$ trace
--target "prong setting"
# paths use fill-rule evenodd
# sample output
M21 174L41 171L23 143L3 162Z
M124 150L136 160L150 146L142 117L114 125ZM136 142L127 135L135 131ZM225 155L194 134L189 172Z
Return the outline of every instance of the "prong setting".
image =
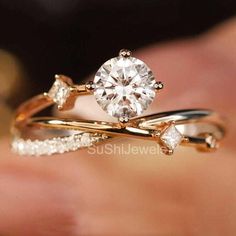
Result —
M215 136L213 134L209 133L204 133L206 134L202 134L199 136L204 138L204 144L200 145L202 146L197 147L197 150L203 152L213 152L217 150L219 146L219 142Z
M74 106L75 96L74 90L73 88L73 84L72 80L68 77L63 75L55 75L55 81L51 88L47 94L47 96L51 99L57 104L58 110L63 111L61 110L66 110L70 109Z
M173 149L169 149L164 146L162 146L161 149L163 153L164 154L169 156L174 154L174 150Z
M209 150L216 150L219 146L219 144L216 138L211 134L207 134L205 140L207 147Z
M125 124L129 122L129 117L127 116L122 116L118 118L119 122L123 124Z
M94 90L95 89L95 85L93 81L88 81L86 84L86 90L89 91L89 92Z
M121 49L119 53L119 56L126 57L131 57L132 53L130 50L126 49Z
M94 82L95 87L93 93L96 100L103 110L107 112L110 115L117 118L121 117L125 114L130 119L137 116L141 115L148 107L153 101L156 95L156 91L153 85L156 83L153 73L149 67L142 61L137 58L131 56L131 52L126 49L122 49L119 54L120 56L110 59L103 64L99 69L95 75Z
M159 81L155 83L154 86L155 90L158 91L163 89L164 88L164 84L160 81Z

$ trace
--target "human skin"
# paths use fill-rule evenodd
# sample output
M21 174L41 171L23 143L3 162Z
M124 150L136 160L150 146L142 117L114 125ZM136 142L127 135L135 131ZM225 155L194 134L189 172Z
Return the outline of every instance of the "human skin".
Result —
M236 170L235 123L236 113L235 108L236 94L235 90L236 80L236 19L227 22L196 38L182 40L150 46L133 54L147 63L159 80L164 81L165 89L157 97L149 112L189 108L211 108L226 116L228 133L220 148L217 152L204 154L189 148L179 148L171 158L162 155L146 157L141 155L136 156L102 155L91 155L85 150L66 154L40 158L18 157L10 152L8 137L0 141L1 158L0 163L0 235L7 236L22 236L99 235L201 235L236 235ZM78 107L74 112L85 118L106 120L107 116L101 111L94 101L87 97L90 110L88 110L84 98L78 100ZM144 144L132 141L133 146ZM117 145L123 145L121 139Z

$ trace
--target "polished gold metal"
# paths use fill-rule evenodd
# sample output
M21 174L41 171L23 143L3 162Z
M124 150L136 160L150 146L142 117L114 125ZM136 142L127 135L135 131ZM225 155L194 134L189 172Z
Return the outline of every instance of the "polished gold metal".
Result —
M162 90L164 88L164 84L162 82L158 81L158 83L157 81L155 85L154 85L156 90L159 91L157 90Z
M126 57L130 57L132 54L133 53L129 50L127 49L121 49L119 53L119 56Z
M173 154L174 150L167 148L160 138L161 134L166 130L166 128L173 124L181 129L183 134L183 138L180 145L187 146L193 146L199 151L207 152L216 150L219 142L223 137L225 133L224 123L220 117L216 113L209 110L203 110L199 109L191 110L184 110L165 112L141 117L129 120L127 123L117 123L101 121L89 121L64 118L42 117L31 117L38 112L47 107L55 103L45 93L35 97L20 106L16 114L12 131L15 136L19 136L23 133L25 128L38 129L46 129L69 130L104 134L111 138L122 137L135 138L139 139L152 140L156 142L161 146L164 153L169 155ZM84 95L85 90L77 90L77 94Z
M57 103L57 99L51 96L51 90L47 93L36 96L24 103L17 109L14 121L12 125L12 134L16 137L20 137L24 136L25 130L58 130L63 131L67 130L92 133L108 136L103 142L119 137L135 138L155 141L161 146L163 153L170 155L174 153L174 148L164 141L163 137L169 129L173 129L178 137L178 144L185 146L193 146L199 151L207 152L216 150L225 134L225 127L222 118L214 112L210 110L201 109L183 110L164 112L130 119L127 117L122 117L117 122L95 121L81 120L69 118L41 117L34 117L37 113L50 106L55 105L61 111L69 110L73 108L77 97L92 94L94 89L94 85L93 80L81 85L77 85L68 77L64 75L56 75L55 79L63 82L67 93L65 101L62 105ZM120 51L119 55L125 57L131 57L131 51L124 49ZM155 85L156 92L161 91L164 86L162 82L158 81ZM103 143L102 139L99 143Z

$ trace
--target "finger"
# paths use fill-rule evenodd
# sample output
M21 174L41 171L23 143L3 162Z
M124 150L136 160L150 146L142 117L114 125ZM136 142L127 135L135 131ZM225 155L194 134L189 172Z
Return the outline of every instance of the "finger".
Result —
M232 208L232 204L223 204L227 202L232 203L235 196L234 181L234 165L233 154L225 150L215 155L204 156L179 150L174 159L170 160L154 157L149 160L138 158L134 160L134 155L129 155L122 159L115 155L87 155L83 152L78 152L66 155L48 161L50 172L59 174L71 187L65 191L74 193L76 197L68 202L76 202L78 209L77 219L80 233L91 235L95 233L115 235L117 231L122 234L149 232L157 235L161 233L182 235L195 229L205 232L203 228L207 228L209 232L222 232L226 230L234 232ZM200 48L196 42L189 42L192 46L185 51L180 49L180 44L175 44L158 48L159 52L163 50L157 57L148 52L146 56L155 64L156 59L163 61L162 69L157 71L164 73L164 77L171 81L175 73L183 84L181 75L187 74L178 72L178 68L183 68L189 60L187 67L188 75L194 75L196 63L190 63L196 56L195 47ZM181 91L185 94L185 89L174 86L174 80L169 88L173 104L165 103L161 105L163 109L169 106L173 109L178 107L177 102L181 102ZM186 107L188 101L191 106L197 98L183 101ZM205 98L206 103L214 105L213 100ZM208 190L214 191L215 200L211 201L212 196ZM225 220L215 214L222 211ZM168 65L174 66L173 73L168 70ZM216 225L212 223L212 219L217 222L224 222ZM228 173L225 179L223 173ZM196 81L195 87L200 85ZM141 55L145 60L145 54ZM180 53L180 59L176 55ZM163 93L159 96L167 96ZM175 53L171 52L176 49ZM82 111L82 107L78 111Z
M169 159L164 156L148 156L147 159L128 154L122 158L117 156L104 153L84 156L83 151L44 159L25 159L19 167L19 163L8 173L9 163L5 165L1 164L1 173L7 173L8 178L3 176L0 186L0 190L6 194L0 201L0 206L4 206L8 214L2 222L3 232L11 232L12 226L16 224L14 228L16 235L24 235L26 226L30 222L29 232L37 232L39 236L42 230L48 230L53 236L54 232L67 232L67 235L71 235L75 232L79 235L90 235L99 234L103 235L130 234L144 233L156 234L168 234L183 235L186 231L192 233L196 226L199 232L203 232L205 227L210 232L226 229L233 233L234 227L232 223L234 217L231 212L233 200L235 196L235 161L232 154L225 152L220 152L216 155L204 156L197 154L186 157L186 150L179 150L176 154L175 158ZM10 208L5 202L9 201L15 207ZM216 225L212 223L212 219L222 223ZM214 214L221 210L221 218ZM58 229L50 228L51 223ZM8 224L10 216L13 220ZM211 195L214 190L214 200ZM39 219L41 223L39 228L38 223ZM3 183L7 184L7 190ZM228 204L223 204L227 200ZM29 200L30 204L26 205Z
M52 171L54 169L49 166L54 163L34 159L32 160L25 158L20 159L14 155L9 150L9 142L1 141L0 150L1 150L0 173L0 235L22 236L29 235L41 236L42 235L76 235L77 227L77 209L73 200L73 195L67 181L59 171Z

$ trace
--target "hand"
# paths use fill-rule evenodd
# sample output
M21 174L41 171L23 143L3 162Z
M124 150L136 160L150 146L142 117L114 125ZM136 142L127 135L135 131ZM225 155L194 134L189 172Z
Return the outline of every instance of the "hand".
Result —
M228 134L221 147L216 153L206 154L198 153L194 150L185 148L179 149L171 159L164 156L145 156L91 155L85 150L74 153L42 158L19 158L11 154L9 147L9 139L2 140L0 146L1 154L0 177L0 235L21 236L32 235L36 236L85 235L223 235L236 235L235 221L236 215L236 192L235 127L235 102L236 96L235 87L236 65L236 21L232 20L197 38L150 46L136 53L135 56L145 61L165 84L165 91L161 93L151 108L156 111L160 111L187 108L210 108L224 114L228 119ZM78 107L79 113L87 118L106 119L103 112L99 113L99 109L94 101L94 109L86 110L86 105ZM120 141L116 145L122 145L126 141ZM93 101L89 102L89 107L93 106ZM141 144L132 141L133 145Z

